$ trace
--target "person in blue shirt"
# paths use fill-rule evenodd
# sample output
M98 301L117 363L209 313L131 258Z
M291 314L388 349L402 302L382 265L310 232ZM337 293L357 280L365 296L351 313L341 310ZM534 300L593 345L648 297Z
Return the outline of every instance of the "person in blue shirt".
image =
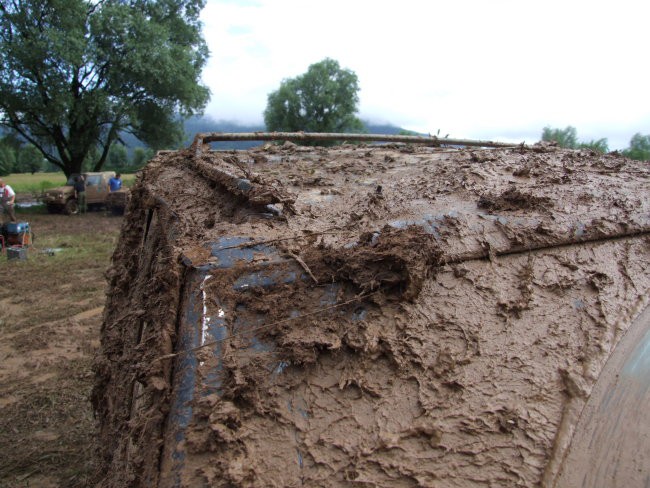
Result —
M121 174L118 172L115 176L109 179L109 186L110 192L113 192L118 190L122 187Z

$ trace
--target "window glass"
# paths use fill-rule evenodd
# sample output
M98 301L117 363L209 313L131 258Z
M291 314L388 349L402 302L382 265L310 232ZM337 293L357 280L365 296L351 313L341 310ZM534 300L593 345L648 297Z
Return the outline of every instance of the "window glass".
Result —
M91 175L87 177L87 181L86 182L87 186L90 186L99 185L99 184L101 180L101 175Z

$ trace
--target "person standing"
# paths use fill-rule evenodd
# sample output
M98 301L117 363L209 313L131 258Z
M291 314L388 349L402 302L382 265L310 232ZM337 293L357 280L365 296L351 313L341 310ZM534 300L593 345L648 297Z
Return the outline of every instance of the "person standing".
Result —
M80 213L86 213L87 208L86 201L86 184L85 179L83 175L78 175L75 179L74 189Z
M110 178L109 181L109 188L110 192L113 192L118 190L122 188L121 174L117 172L115 176Z
M15 223L17 222L14 209L15 197L15 193L12 188L8 185L0 178L0 203L4 214L6 212L10 220L10 222Z

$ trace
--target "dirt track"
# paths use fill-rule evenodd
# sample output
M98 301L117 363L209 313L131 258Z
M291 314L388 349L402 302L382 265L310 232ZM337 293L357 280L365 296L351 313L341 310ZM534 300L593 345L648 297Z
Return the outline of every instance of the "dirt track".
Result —
M158 158L148 167L134 192L134 203L109 277L111 286L96 393L102 428L104 486L349 486L553 486L585 401L609 356L633 319L647 306L650 220L647 193L650 168L615 156L542 147L532 150L456 151L398 146L315 149L287 145L240 153L204 155L195 160L189 151ZM180 349L190 353L169 356Z
M82 216L23 214L18 210L18 220L29 222L36 235L35 245L29 252L28 262L7 262L5 256L0 256L0 400L0 487L87 487L96 473L96 427L90 403L90 393L93 381L92 362L99 343L99 332L105 298L105 274L118 234L122 218L106 217L97 212ZM54 256L42 254L43 248L60 248Z

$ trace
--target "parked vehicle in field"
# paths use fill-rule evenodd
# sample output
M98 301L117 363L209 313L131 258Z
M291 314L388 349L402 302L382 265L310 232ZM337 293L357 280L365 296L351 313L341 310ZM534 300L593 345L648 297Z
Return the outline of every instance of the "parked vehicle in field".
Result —
M48 190L44 192L42 199L49 213L64 213L70 215L78 213L79 208L74 189L74 182L78 174L72 174L68 179L66 185ZM112 171L104 172L92 172L82 173L86 181L86 201L89 208L96 208L105 206L107 197L110 194L108 181L116 174Z

